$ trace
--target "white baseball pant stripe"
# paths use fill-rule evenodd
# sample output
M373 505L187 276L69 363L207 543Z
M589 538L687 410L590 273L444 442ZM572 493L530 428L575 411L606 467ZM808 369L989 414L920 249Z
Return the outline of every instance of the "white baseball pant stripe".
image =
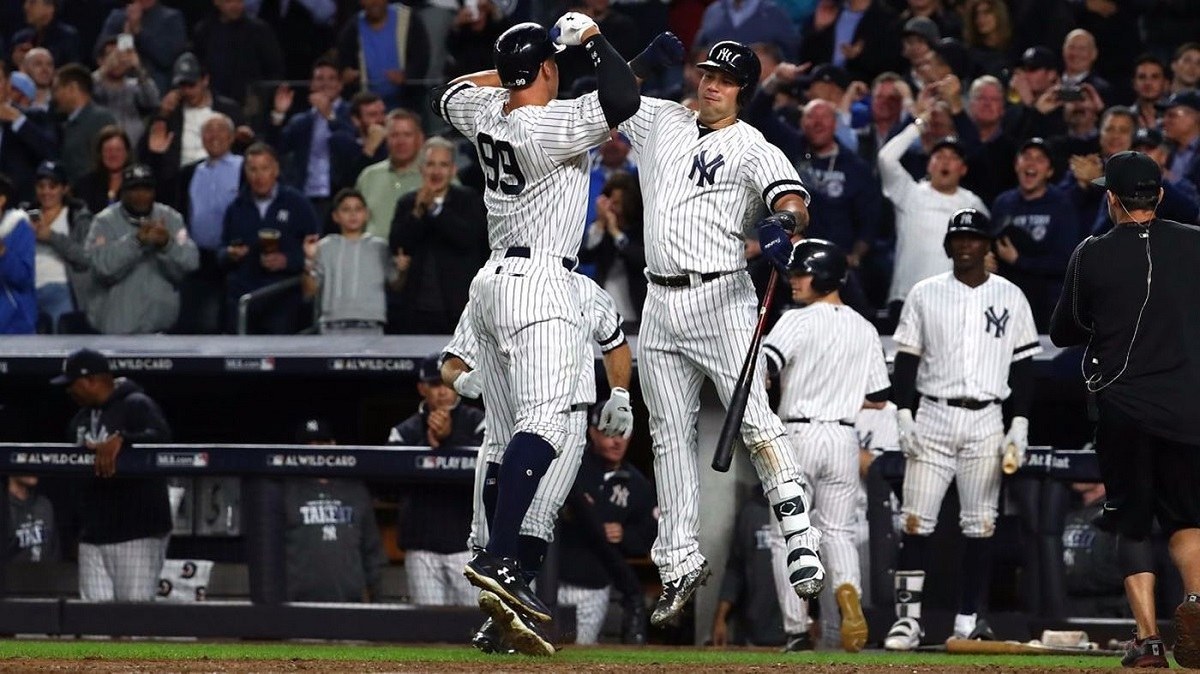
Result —
M82 600L97 602L124 601L152 601L157 593L169 536L143 538L111 544L97 544L80 543L78 547L78 567L80 595Z
M1000 404L994 404L980 410L969 410L923 399L915 421L920 450L917 457L907 461L903 490L904 532L926 536L934 531L943 499L951 481L955 479L960 502L960 526L965 537L992 537L997 516L1002 473L1003 422Z
M569 415L574 401L587 338L580 287L557 258L534 258L507 258L487 263L476 276L471 287L471 312L480 344L479 354L480 368L488 377L488 401L507 397L515 408L512 431L532 433L546 440L559 454L566 447Z
M855 523L862 487L858 472L859 463L857 437L853 428L836 423L820 422L816 423L787 423L790 439L794 445L811 491L812 524L821 532L821 557L826 569L827 585L835 588L848 582L861 594L861 581L858 552L855 542Z
M408 587L408 593L411 603L418 605L441 606L449 605L472 606L477 604L478 590L469 583L463 574L463 569L474 554L469 551L446 554L422 550L410 550L405 555L404 563Z
M670 288L649 284L640 339L638 376L649 411L658 501L661 513L658 537L651 553L664 581L673 581L702 566L704 559L699 550L698 438L697 427L700 387L705 376L713 381L723 405L728 405L753 333L758 300L747 272L735 272L692 288ZM802 477L780 419L770 410L762 378L754 377L742 427L742 439L751 452L751 458L766 494L787 480L801 481Z
M577 628L576 645L597 644L608 610L611 586L599 589L587 588L563 583L559 586L557 595L558 603L575 606Z

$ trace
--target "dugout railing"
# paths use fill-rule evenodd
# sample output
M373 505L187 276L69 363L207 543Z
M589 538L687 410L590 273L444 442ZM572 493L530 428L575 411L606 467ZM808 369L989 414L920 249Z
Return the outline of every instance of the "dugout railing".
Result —
M431 607L402 603L341 604L288 602L286 589L283 491L284 479L310 477L346 478L412 484L469 484L473 481L477 448L441 448L435 452L426 447L171 444L134 446L121 450L116 473L124 477L153 476L167 477L234 476L240 478L240 531L249 595L243 600L208 600L189 603L92 603L69 597L14 597L6 565L0 563L0 634L107 635L267 639L308 638L427 642L464 642L479 625L482 616L475 607ZM77 446L55 443L0 443L0 478L15 475L93 479L94 454ZM555 545L551 547L539 585L539 594L551 605L556 604L557 560ZM556 607L556 629L565 633L573 632L574 612L572 607ZM8 531L8 507L0 508L0 531Z

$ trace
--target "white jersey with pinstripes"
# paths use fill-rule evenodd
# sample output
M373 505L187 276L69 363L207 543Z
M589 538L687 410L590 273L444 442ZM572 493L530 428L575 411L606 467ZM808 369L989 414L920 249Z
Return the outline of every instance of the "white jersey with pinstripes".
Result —
M896 247L893 277L888 297L889 301L902 300L916 282L951 269L951 263L943 251L942 243L947 224L954 213L963 208L973 208L985 213L989 212L982 200L970 190L960 187L952 194L942 193L933 188L929 180L915 181L900 162L902 155L920 136L915 124L911 124L879 149L877 161L884 195L892 202L895 212Z
M991 273L983 284L973 288L956 279L951 271L917 283L906 298L894 339L901 348L920 355L916 384L921 395L943 398L965 398L982 401L1006 399L1009 395L1008 376L1011 363L1041 353L1041 348L1028 301L1018 287L1002 277Z
M766 141L757 129L741 121L718 130L700 129L696 113L675 102L643 97L638 112L618 127L629 139L638 161L644 205L646 263L648 271L659 274L730 272L745 268L744 235L750 219L763 201L772 206L778 198L787 193L799 194L808 202L809 196L795 168L780 150Z
M853 423L866 395L887 389L890 384L881 342L876 329L849 306L818 301L810 306L785 312L764 340L763 353L779 368L782 391L779 413L783 419L804 418L819 421L843 421Z
M552 100L544 106L529 105L504 113L510 92L501 88L475 86L467 81L448 86L439 102L440 116L474 143L485 178L484 200L487 211L490 248L496 251L510 247L529 247L545 254L562 257L575 257L581 244L588 197L589 167L586 151L608 140L610 129L595 92L572 100Z

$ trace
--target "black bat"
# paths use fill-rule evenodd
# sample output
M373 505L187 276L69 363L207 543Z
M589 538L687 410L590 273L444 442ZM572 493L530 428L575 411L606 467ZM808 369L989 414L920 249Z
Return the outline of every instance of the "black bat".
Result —
M767 317L774 296L779 273L776 269L772 269L762 305L759 310L759 316L750 347L745 359L736 385L730 399L723 425L713 457L711 466L716 471L727 472L732 464L734 442L739 435L747 403L766 326Z

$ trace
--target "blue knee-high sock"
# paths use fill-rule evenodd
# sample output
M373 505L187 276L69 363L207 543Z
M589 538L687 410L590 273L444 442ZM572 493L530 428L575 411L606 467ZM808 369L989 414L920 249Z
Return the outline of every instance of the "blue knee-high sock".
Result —
M495 518L495 513L499 487L498 482L501 463L489 462L487 463L482 493L482 501L485 512L485 516L490 532Z
M959 613L966 615L976 614L990 577L992 555L991 550L991 537L987 538L967 538L964 551L963 564L962 593L960 599L960 608Z
M549 543L539 537L524 535L520 535L518 541L518 559L524 576L527 583L532 583L540 573Z
M499 487L494 518L487 549L490 554L505 558L515 558L518 553L518 539L520 526L534 497L539 483L555 456L555 450L546 440L532 433L521 432L514 435L507 447L499 473Z

